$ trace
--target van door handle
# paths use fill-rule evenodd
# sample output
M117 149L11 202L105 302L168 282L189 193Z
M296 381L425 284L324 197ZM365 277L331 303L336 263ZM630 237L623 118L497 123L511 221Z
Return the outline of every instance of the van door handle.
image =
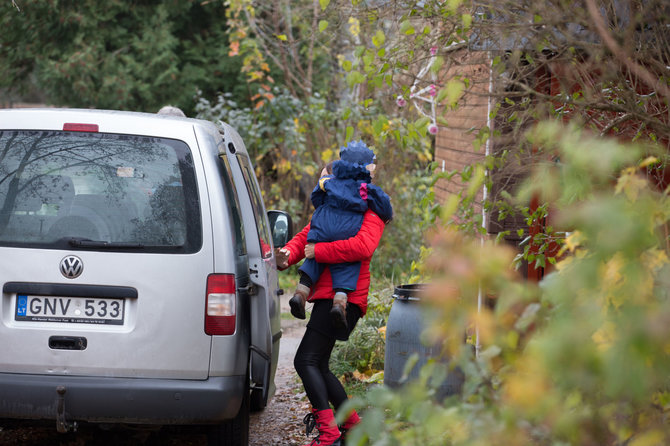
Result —
M48 344L50 349L73 350L85 350L87 346L87 339L83 337L57 336L50 336Z

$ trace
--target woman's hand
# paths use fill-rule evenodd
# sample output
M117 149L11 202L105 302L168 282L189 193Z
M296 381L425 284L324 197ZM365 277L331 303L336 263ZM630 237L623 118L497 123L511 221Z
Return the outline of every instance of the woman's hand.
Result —
M314 251L315 244L313 243L307 243L309 244L305 245L305 257L309 259L313 259L315 256L315 249Z
M286 269L288 266L288 262L290 254L289 250L285 248L276 248L275 251L275 256L277 267L280 269Z

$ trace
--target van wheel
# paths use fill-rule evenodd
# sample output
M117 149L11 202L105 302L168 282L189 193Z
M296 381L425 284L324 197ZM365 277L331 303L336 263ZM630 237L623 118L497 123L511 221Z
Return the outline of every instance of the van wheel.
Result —
M215 426L211 426L208 437L208 442L209 446L248 446L249 442L250 406L250 401L249 382L245 384L245 390L241 406L238 413L235 418Z

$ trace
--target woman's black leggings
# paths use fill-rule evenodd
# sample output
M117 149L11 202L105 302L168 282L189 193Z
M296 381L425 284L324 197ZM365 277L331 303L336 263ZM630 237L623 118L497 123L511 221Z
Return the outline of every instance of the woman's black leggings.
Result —
M294 359L294 366L303 383L307 396L314 410L330 409L329 400L336 410L347 400L347 394L339 380L329 369L329 360L336 340L307 327Z

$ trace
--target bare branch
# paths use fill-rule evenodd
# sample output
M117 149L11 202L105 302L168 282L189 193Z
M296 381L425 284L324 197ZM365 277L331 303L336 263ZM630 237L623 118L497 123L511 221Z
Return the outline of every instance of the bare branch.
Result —
M315 31L318 25L317 22L318 18L319 4L318 0L314 0L313 3L312 28L312 32L311 37L309 44L308 51L308 58L307 77L309 81L310 93L312 89L313 63L315 39L316 41Z
M611 129L617 126L626 121L631 120L635 117L632 113L627 113L620 116L613 120L604 127L602 129L600 133L601 136L608 134Z
M588 10L595 25L597 31L607 47L619 60L623 62L626 66L633 74L641 79L650 87L657 91L663 96L670 100L670 89L655 76L643 67L634 61L617 43L607 30L602 17L596 5L594 0L586 0Z

